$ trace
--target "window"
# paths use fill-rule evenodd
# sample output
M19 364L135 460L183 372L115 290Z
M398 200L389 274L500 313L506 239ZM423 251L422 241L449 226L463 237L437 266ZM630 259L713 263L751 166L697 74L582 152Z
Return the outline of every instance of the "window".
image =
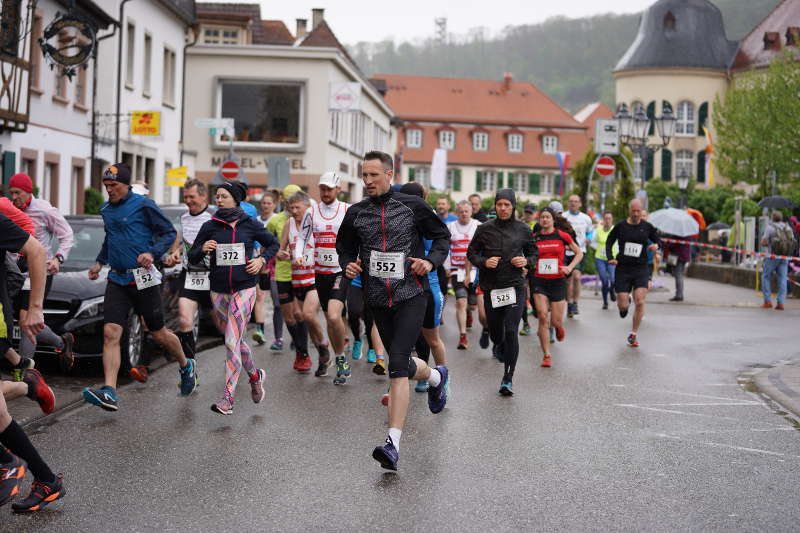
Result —
M558 138L555 136L542 136L542 149L544 154L556 154L558 150Z
M678 104L676 131L676 135L693 136L696 130L694 106L691 102L683 101Z
M363 154L365 151L366 140L368 129L371 125L371 120L364 113L347 113L351 118L351 141L350 146L351 150L358 154Z
M36 159L32 158L22 157L21 162L20 172L28 175L32 179L33 183L36 183Z
M31 83L31 87L40 91L41 91L41 69L42 55L37 45L34 45L31 55L31 72L30 77ZM34 15L32 27L32 42L37 44L43 33L43 18L40 12Z
M217 116L234 118L235 122L235 138L236 142L295 144L299 144L301 136L301 115L303 88L301 84L235 81L222 81L220 85L220 107ZM337 134L333 140L343 146L347 143L346 128L346 114L332 113L331 130Z
M155 182L155 160L151 158L146 158L144 165L144 180L147 184L148 188L152 191L154 190Z
M45 163L43 179L39 197L49 201L53 206L58 207L58 192L59 164L54 161L46 161ZM46 154L46 159L52 159L57 160L58 155Z
M146 33L144 39L144 64L143 87L143 95L149 98L151 91L152 49L152 36Z
M523 151L523 134L509 134L507 138L508 142L508 151L511 152L519 153Z
M84 166L73 165L72 169L71 184L71 188L72 192L70 202L70 213L75 214L80 214L83 210L83 203L82 201L84 189Z
M427 189L430 189L430 169L427 167L418 167L411 170L415 171L409 177L409 181L414 181L419 183Z
M478 132L473 133L473 151L488 151L488 145L489 137L488 133Z
M528 174L520 172L510 175L513 179L511 184L510 184L515 192L527 194L528 192Z
M126 73L125 84L128 89L133 89L134 85L134 76L135 30L135 25L128 21L126 33Z
M446 175L446 180L445 189L452 191L460 191L461 189L460 178L461 174L460 169L448 168Z
M482 183L478 185L482 192L495 192L496 188L497 172L493 171L486 171L482 173Z
M409 148L421 148L422 144L422 130L418 129L410 129L406 131L406 146Z
M686 150L678 150L675 155L675 175L680 176L684 173L686 175L691 177L695 175L694 164L694 156L692 151Z
M371 149L376 150L386 151L386 145L388 137L388 132L381 127L376 123L373 128L373 134L372 145Z
M162 98L164 104L173 105L175 104L175 90L176 56L175 52L165 47L164 50L163 77L163 89Z
M455 132L451 130L443 130L439 132L439 147L450 150L454 149L455 145Z
M205 27L203 34L203 40L204 44L241 45L240 30L236 28L219 28Z
M347 123L347 114L339 111L331 111L330 116L331 121L330 124L329 140L343 147L345 146ZM239 139L238 140L247 141L250 139Z
M540 186L540 194L544 195L548 195L553 193L553 176L548 174L541 177Z
M63 73L61 68L54 68L52 71L55 77L54 82L55 86L54 99L66 104L67 96L67 85L68 79Z

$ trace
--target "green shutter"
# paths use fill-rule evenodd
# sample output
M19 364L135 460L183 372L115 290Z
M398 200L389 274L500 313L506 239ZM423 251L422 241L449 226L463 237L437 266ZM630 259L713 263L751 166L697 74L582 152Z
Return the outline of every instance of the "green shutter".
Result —
M539 174L531 173L528 176L528 194L540 194L540 185L541 177Z
M409 177L409 182L414 182L415 180L415 169L413 168L409 168L409 173L408 171Z
M662 114L666 111L668 110L674 113L674 109L672 105L669 101L663 99L662 104Z
M650 126L648 134L651 136L655 134L655 114L656 102L652 101L647 105L646 112L647 115L650 120Z
M504 174L503 172L498 172L497 174L497 178L496 189L499 190L503 188L503 184Z
M453 181L452 186L453 184L453 190L456 191L461 191L461 170L459 169L454 169Z
M708 115L709 105L707 101L701 105L699 109L698 122L698 135L702 137L705 136L705 132L702 128L707 126Z
M653 177L654 169L654 152L648 150L646 157L645 166L645 170L643 178L645 182L649 180Z
M661 177L663 181L672 181L672 152L666 148L661 151Z
M479 192L483 191L483 172L477 170L476 175L475 192Z
M706 154L704 150L698 152L697 157L697 183L706 183L705 168L705 160Z

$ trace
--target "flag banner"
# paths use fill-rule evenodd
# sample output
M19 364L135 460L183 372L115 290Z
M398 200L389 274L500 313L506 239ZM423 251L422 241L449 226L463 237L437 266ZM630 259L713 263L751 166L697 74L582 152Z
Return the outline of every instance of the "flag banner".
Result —
M571 156L570 152L557 152L556 155L560 171L559 184L558 191L559 189L559 196L564 196L564 189L566 185L566 174L570 164Z
M705 161L706 169L705 167L706 182L709 186L713 186L714 182L713 147L713 139L710 131L705 127L703 127L708 143L705 150Z
M434 150L431 168L431 186L438 190L443 190L446 184L447 162L447 150L442 148L438 148Z

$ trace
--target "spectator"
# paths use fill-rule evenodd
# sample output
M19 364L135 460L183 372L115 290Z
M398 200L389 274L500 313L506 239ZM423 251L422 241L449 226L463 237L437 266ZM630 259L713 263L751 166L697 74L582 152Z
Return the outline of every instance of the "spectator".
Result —
M684 299L684 281L686 266L691 260L691 250L689 245L673 243L664 241L664 259L675 279L675 295L669 300L675 302L682 302ZM679 237L669 236L671 239L684 240Z
M774 211L772 215L772 223L768 224L760 242L767 254L784 255L791 255L794 251L797 243L792 228L784 222L782 212ZM775 310L783 310L787 289L788 259L764 258L761 283L764 300L762 308L772 308L771 297L771 280L773 272L777 274L778 289Z
M489 217L486 209L482 208L481 203L481 198L479 194L473 192L468 198L472 208L472 217L482 223L487 221Z
M523 215L523 221L533 228L537 221L538 217L538 212L535 205L531 204L527 204L524 208Z
M448 198L443 196L444 197L439 197L436 201L436 209L437 214L442 221L447 224L453 221L457 220L458 217L454 214L450 212L450 202Z

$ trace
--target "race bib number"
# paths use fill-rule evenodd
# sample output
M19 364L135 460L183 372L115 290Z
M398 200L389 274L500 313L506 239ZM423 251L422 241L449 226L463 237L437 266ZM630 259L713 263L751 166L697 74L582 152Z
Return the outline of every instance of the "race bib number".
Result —
M678 256L674 254L668 256L667 260L667 264L671 266L677 266L678 262Z
M206 291L210 290L210 273L206 271L204 272L187 272L184 288L188 290L202 291Z
M17 340L21 339L21 331L19 326L18 325L14 325L13 327L12 336L13 339Z
M631 257L640 257L642 251L643 245L639 243L627 242L626 241L624 249L624 255Z
M314 253L313 248L312 250L308 250L304 253L303 258L303 262L304 266L313 268L315 263L314 258Z
M490 292L492 307L497 308L516 304L516 291L514 287L511 287L503 289L495 289Z
M245 265L245 247L244 243L234 243L232 244L218 244L216 248L216 260L217 266L236 266Z
M549 274L558 274L558 258L548 258L546 259L539 259L537 265L537 272L542 275Z
M370 275L374 277L385 279L403 279L405 276L404 272L405 256L401 253L391 253L372 251L370 255Z
M333 249L322 249L317 252L317 263L322 266L326 267L333 268L339 267L339 260L337 252Z
M134 269L132 272L134 276L137 288L137 290L143 290L161 284L160 274L158 272L152 265L149 269L141 268Z
M31 287L30 277L25 277L24 282L21 290L30 291Z

